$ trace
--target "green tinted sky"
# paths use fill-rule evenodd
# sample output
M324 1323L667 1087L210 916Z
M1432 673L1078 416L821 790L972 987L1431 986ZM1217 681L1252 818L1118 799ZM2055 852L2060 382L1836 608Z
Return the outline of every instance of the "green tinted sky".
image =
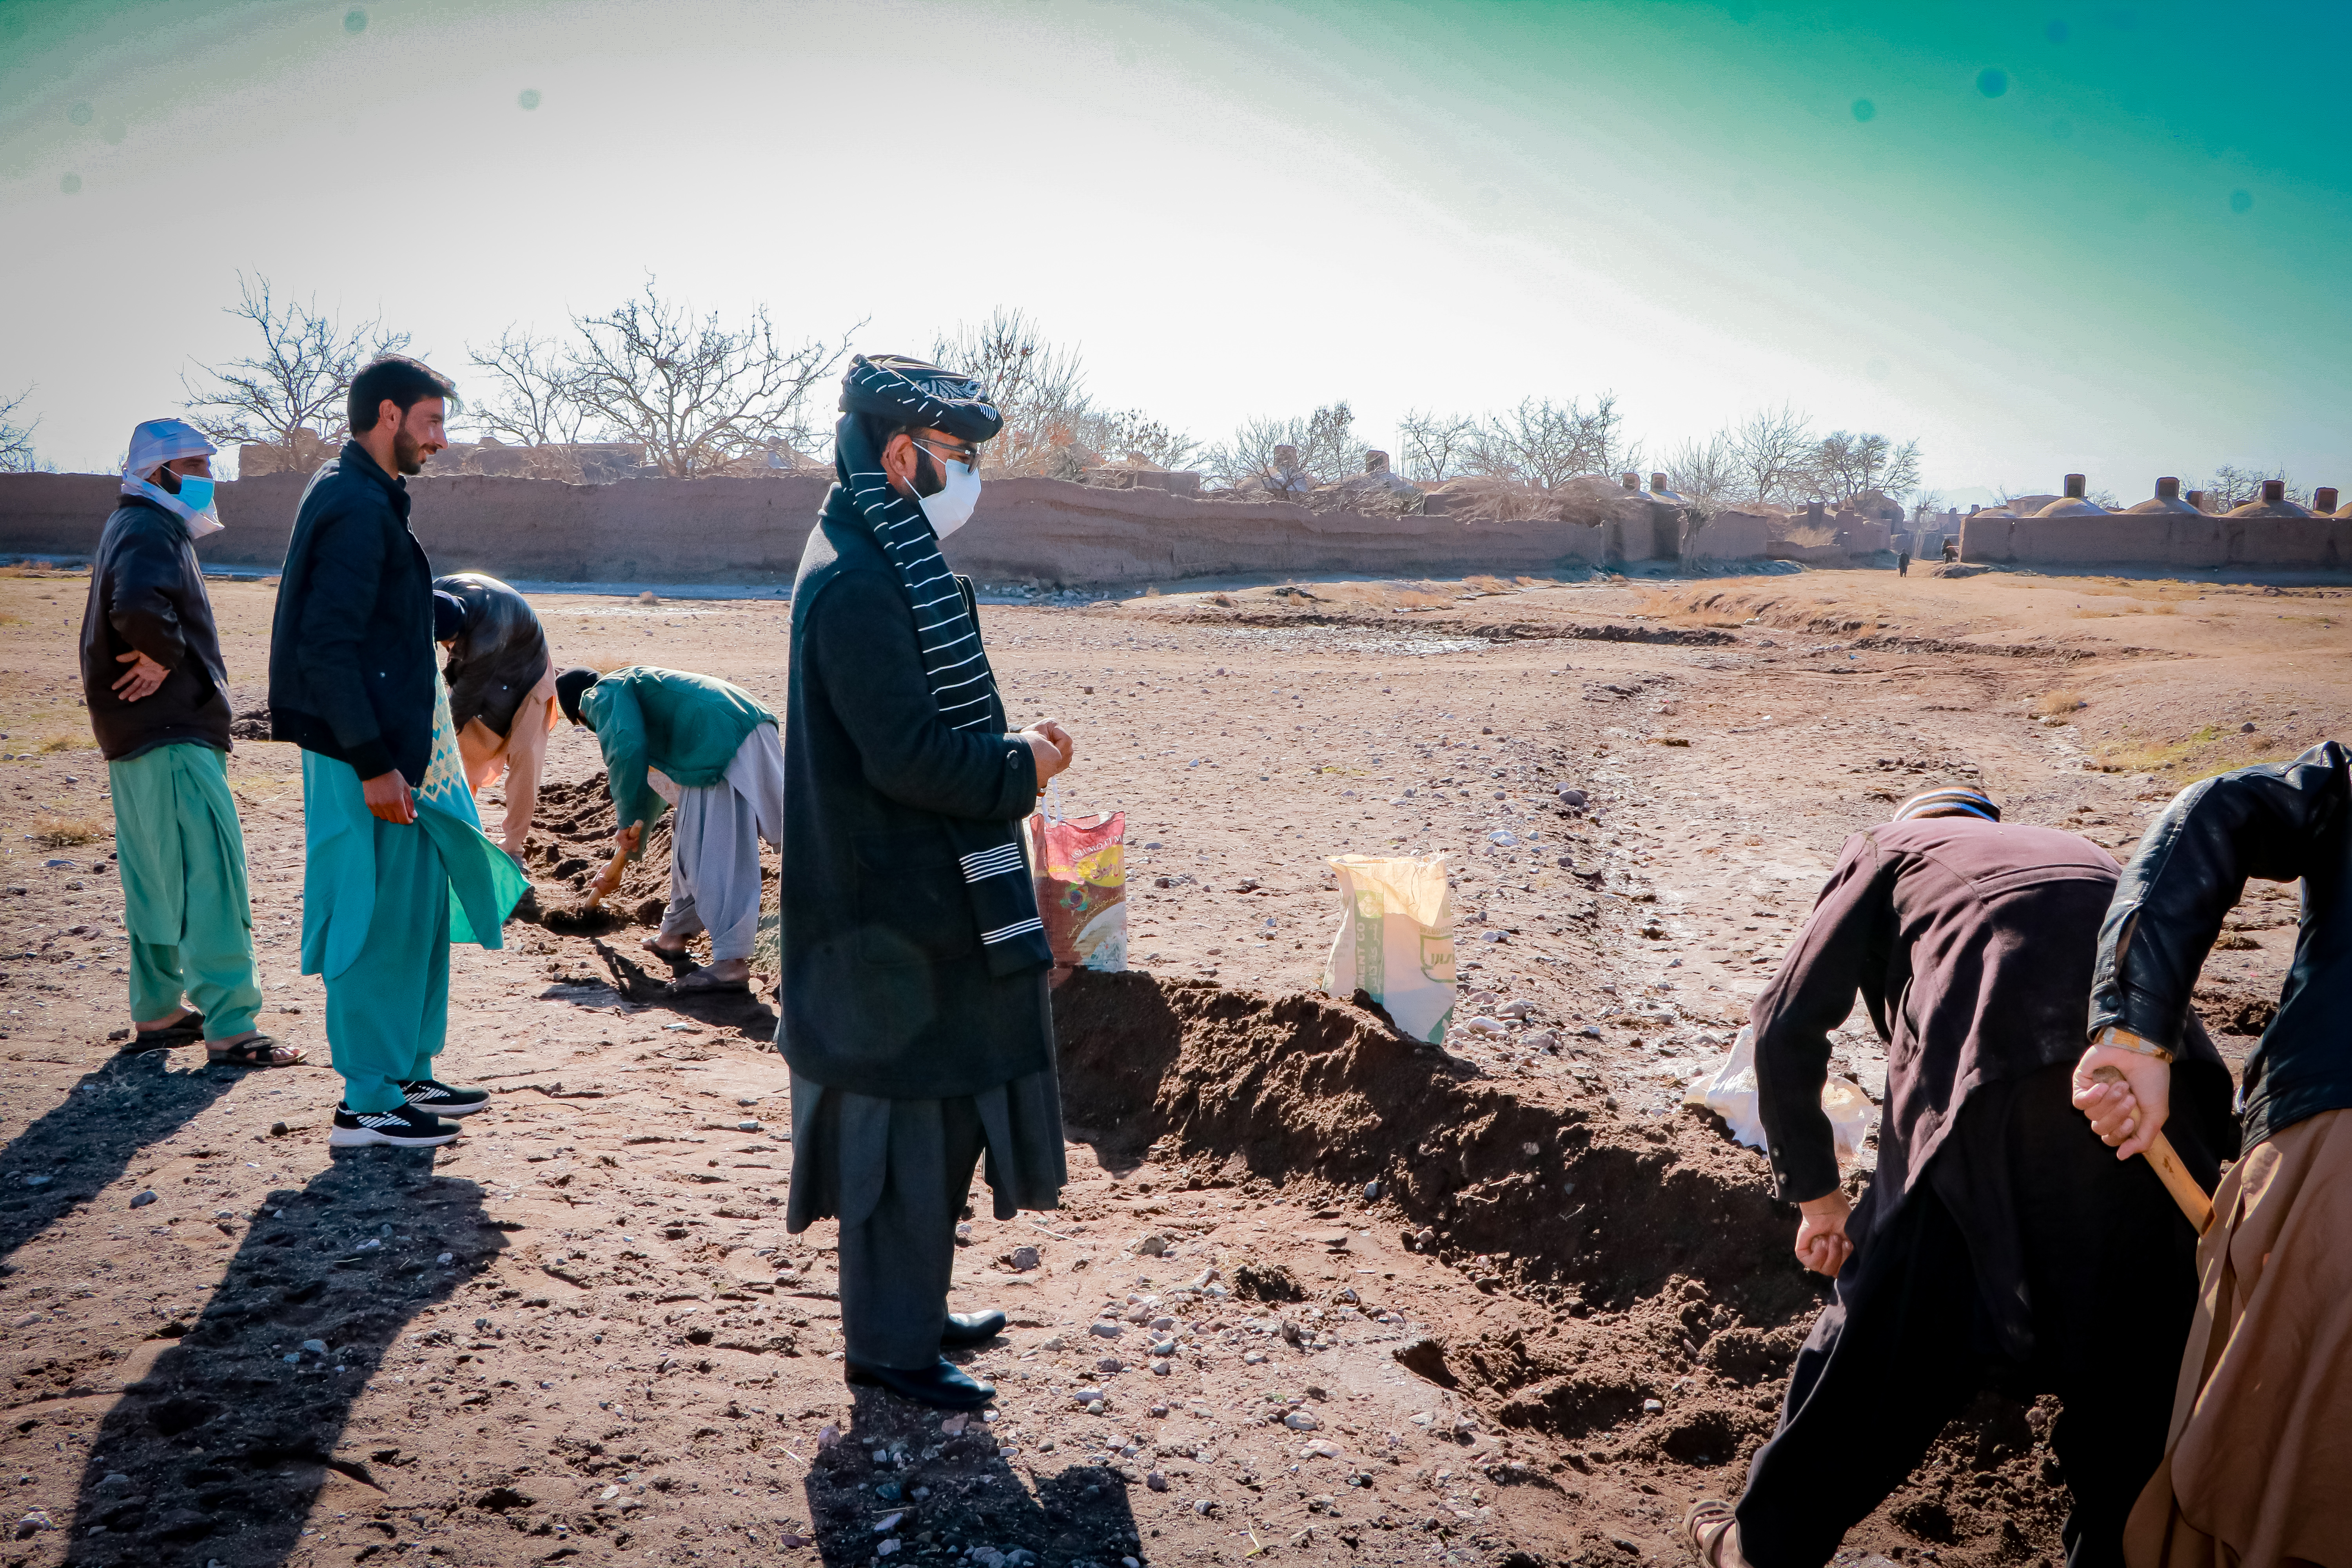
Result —
M926 346L934 327L1014 303L1084 347L1098 394L1214 437L1244 416L1350 397L1376 441L1412 405L1466 410L1613 389L1654 449L1784 398L1831 424L1920 436L1934 485L2051 488L2068 468L2137 498L2155 474L2284 462L2306 482L2347 482L2352 145L2336 77L2352 39L2346 5L1125 5L1104 0L592 3L0 4L0 210L10 306L0 324L0 383L36 390L45 452L72 467L105 464L132 421L175 405L182 366L238 351L225 304L241 267L359 317L378 311L461 371L465 344L614 302L651 271L699 304L730 310L763 299L793 331L830 333L871 316L862 347Z

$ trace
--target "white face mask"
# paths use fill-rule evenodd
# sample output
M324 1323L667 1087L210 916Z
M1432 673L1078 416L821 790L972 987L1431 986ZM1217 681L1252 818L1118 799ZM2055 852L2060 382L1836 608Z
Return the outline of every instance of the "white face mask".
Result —
M973 466L935 459L945 479L941 489L931 496L919 498L919 505L939 539L943 540L966 524L972 513L982 485Z

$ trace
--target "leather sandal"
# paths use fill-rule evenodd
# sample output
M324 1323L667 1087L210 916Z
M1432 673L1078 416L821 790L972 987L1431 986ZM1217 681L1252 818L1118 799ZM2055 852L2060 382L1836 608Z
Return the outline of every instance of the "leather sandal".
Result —
M138 1054L154 1050L168 1049L201 1039L205 1020L201 1012L191 1009L177 1022L159 1029L136 1031L132 1039L121 1049L127 1054Z
M215 1049L207 1042L209 1062L214 1064L252 1068L264 1068L299 1065L307 1053L300 1047L283 1045L266 1035L257 1035Z
M673 994L749 994L751 984L748 977L732 981L721 981L711 976L706 967L695 966L670 983L669 989Z
M656 939L646 938L641 944L649 953L667 965L674 978L692 972L698 966L687 950L669 951L657 945Z
M1702 1568L1748 1568L1739 1546L1738 1523L1731 1506L1718 1499L1703 1499L1692 1504L1682 1518L1679 1534Z

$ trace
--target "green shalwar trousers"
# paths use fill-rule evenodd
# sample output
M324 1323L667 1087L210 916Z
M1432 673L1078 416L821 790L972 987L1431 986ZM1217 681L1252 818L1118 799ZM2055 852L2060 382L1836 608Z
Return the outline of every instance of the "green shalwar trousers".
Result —
M450 945L454 941L499 949L502 923L530 883L520 867L480 831L478 815L458 760L444 689L426 777L415 789L416 821L404 825L380 821L367 809L362 780L349 764L305 751L302 757L306 837L302 972L324 977L331 1061L345 1083L344 1103L352 1112L388 1111L405 1101L405 1084L430 1078L446 1036Z
M109 765L128 935L131 1008L134 1021L153 1022L178 1013L184 994L204 1016L206 1038L226 1038L252 1031L262 1001L256 976L244 845L222 752L200 742L169 743Z

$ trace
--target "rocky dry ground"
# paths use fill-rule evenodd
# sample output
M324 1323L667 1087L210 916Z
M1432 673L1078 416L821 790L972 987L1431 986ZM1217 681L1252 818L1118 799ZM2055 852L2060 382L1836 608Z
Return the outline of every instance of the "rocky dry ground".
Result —
M1129 813L1133 973L1076 979L1058 997L1074 1182L1060 1213L971 1220L956 1304L1004 1306L1013 1328L969 1361L1002 1390L991 1419L950 1420L841 1385L829 1227L783 1234L789 1104L765 1005L676 1002L632 962L658 872L636 871L608 920L570 913L608 826L591 742L563 733L531 856L544 921L509 925L505 951L457 950L447 1076L498 1091L451 1149L330 1154L320 987L298 973L300 791L289 748L242 743L231 765L251 857L268 1029L311 1049L318 1066L244 1075L173 1055L118 1058L122 953L103 765L86 742L71 659L85 578L0 575L16 659L0 681L0 769L13 806L0 863L0 1565L799 1561L1541 1563L1670 1562L1674 1522L1691 1496L1735 1489L1820 1294L1787 1255L1794 1217L1769 1199L1759 1158L1681 1106L1684 1081L1728 1042L1845 836L1929 783L1980 780L2021 818L2070 826L2120 851L2187 776L2347 729L2343 591L1854 572L1683 584L1322 584L983 613L1015 714L1061 716L1080 741L1063 808ZM1465 1005L1444 1048L1401 1040L1372 1014L1311 993L1338 915L1323 857L1346 850L1445 853L1455 875ZM2056 1560L2060 1499L2042 1409L1986 1401L1954 1427L1918 1478L1850 1538L1848 1555L1961 1564ZM787 609L756 600L651 603L555 595L541 603L564 662L661 662L724 675L781 702ZM2200 1004L2238 1052L2261 1025L2293 939L2290 895L2257 888L2210 964ZM240 711L258 707L271 588L216 584ZM1840 1036L1841 1064L1875 1093L1885 1059L1859 1017Z

